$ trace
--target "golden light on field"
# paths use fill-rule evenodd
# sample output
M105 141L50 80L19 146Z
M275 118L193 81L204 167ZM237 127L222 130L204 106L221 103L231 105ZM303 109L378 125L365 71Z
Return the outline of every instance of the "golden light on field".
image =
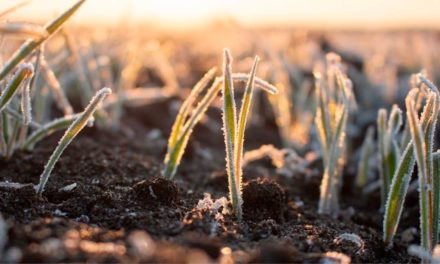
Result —
M147 0L88 0L75 19L76 23L85 23L116 24L122 22L129 23L148 22L171 28L178 28L196 26L201 27L213 21L226 18L231 18L245 25L288 25L300 27L327 27L360 28L406 27L417 28L440 28L440 17L437 12L440 8L440 1L434 0L424 0L420 1L412 0L380 0L360 1L338 0L310 0L306 1L296 0L261 0L257 1L245 0L163 0L159 1ZM34 0L20 10L9 16L10 19L26 19L45 20L49 16L53 16L74 2L74 0ZM7 0L0 3L1 10L19 3L15 0Z

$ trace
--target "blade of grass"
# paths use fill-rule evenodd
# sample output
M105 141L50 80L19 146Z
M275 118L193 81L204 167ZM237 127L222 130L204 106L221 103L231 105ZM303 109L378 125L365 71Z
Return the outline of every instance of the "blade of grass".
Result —
M44 170L40 177L40 181L38 185L34 186L38 195L41 195L44 190L45 186L56 163L66 148L83 128L86 126L89 120L97 109L99 104L105 99L105 97L111 93L111 89L107 88L102 88L104 89L99 90L96 94L91 100L89 104L85 109L72 123L66 131L62 138L60 140L56 148L50 157L47 163L44 168Z
M318 99L318 103L317 116L315 122L317 126L321 140L322 149L324 154L324 164L328 164L328 160L325 160L328 156L326 152L330 147L331 143L330 141L331 137L330 124L330 120L329 113L325 110L327 109L326 104L326 94L324 88L321 83L321 75L318 73L314 73L315 77L316 89Z
M23 123L24 122L24 118L19 112L8 107L6 107L4 112L9 116L12 118L17 120L18 121ZM38 123L32 120L31 121L29 124L30 127L37 129L41 127L42 126Z
M386 245L390 246L397 228L401 216L406 195L409 186L410 178L412 174L415 163L415 158L413 141L412 138L407 145L401 157L393 177L389 191L385 208L383 227L383 239ZM432 112L434 107L434 101L430 100L426 104L422 113L421 122L422 131L425 131L428 125L428 115L424 112ZM418 93L418 89L412 89L408 96L414 97L415 94Z
M172 179L176 172L178 166L184 153L186 146L191 134L193 129L198 122L221 90L224 77L217 77L211 86L192 112L190 116L183 126L182 131L179 135L179 138L176 142L173 148L169 150L165 157L169 157L164 160L165 167L162 173L166 179ZM268 83L264 81L264 85L257 85L257 77L255 77L255 86L272 94L276 94L278 91L275 87ZM232 79L235 81L239 81L248 80L249 74L243 74L238 78L234 79L234 74L232 74Z
M440 205L440 154L440 150L437 150L436 152L432 154L433 164L433 198L433 219L435 220L434 224L433 233L433 244L437 245L438 241L439 223L439 219L440 213L439 215Z
M410 178L412 174L415 163L414 151L412 141L410 141L404 151L400 160L396 171L392 180L385 208L385 212L384 221L383 225L384 235L383 239L386 245L390 246L398 225L403 208L403 204L405 200L406 194L409 186Z
M347 121L347 109L346 105L341 105L341 108L339 112L339 118L337 119L337 123L335 131L331 140L332 144L331 144L329 153L328 164L326 167L320 188L320 198L318 212L320 214L330 214L338 210L338 208L333 207L337 205L337 201L333 194L335 194L339 191L334 189L337 188L337 181L335 173L337 169L340 150L341 145L345 137L345 129Z
M19 48L5 64L0 71L0 80L3 80L20 62L24 59L36 48L52 35L73 15L86 0L80 0L66 11L58 17L46 25L44 27L48 34L47 36L36 40L29 39Z
M421 223L421 243L424 248L430 251L432 248L431 241L432 243L432 217L430 214L430 200L431 198L427 189L429 188L428 171L426 161L426 150L424 138L424 134L420 125L414 106L413 98L409 95L406 100L407 114L414 146L415 154L418 166L420 205ZM428 99L433 99L433 96Z
M208 107L216 97L219 92L221 88L221 82L216 80L194 110L190 117L183 126L182 131L172 149L170 149L169 154L167 153L164 163L165 163L165 167L163 171L163 174L166 179L172 179L174 176L178 166L184 153L186 146L194 127L202 117L208 108Z
M231 66L232 62L232 57L229 50L225 48L224 53L223 64L223 73L224 79L222 92L223 106L222 116L224 137L226 149L226 166L228 177L230 198L235 215L240 221L242 216L240 191L238 188L238 183L236 182L235 167L236 165L234 160L236 128L236 109L234 95L234 90L232 76L232 70Z
M235 166L236 173L235 171L236 182L238 185L238 189L241 194L242 187L242 161L243 155L244 133L246 128L246 124L249 111L251 105L253 92L254 88L254 84L256 72L259 60L260 60L258 56L256 56L251 70L250 77L246 86L242 101L241 108L239 115L237 130L236 140L235 145L236 146L235 151Z
M255 86L266 91L270 94L276 94L278 93L278 89L273 85L258 77L255 77ZM247 82L248 81L250 77L249 74L245 73L232 73L232 80L235 81ZM221 77L220 76L219 81L223 81L223 77Z
M378 136L378 147L380 164L379 169L381 180L382 181L381 188L381 197L382 205L385 203L390 183L388 182L389 178L387 174L390 171L387 169L386 152L386 142L387 138L386 134L387 112L385 109L379 109L378 114L377 120Z
M1 94L0 99L0 112L2 112L7 106L17 91L21 84L32 77L33 73L33 66L30 64L25 63L20 66L17 72L8 83L5 89Z
M189 96L187 98L182 104L176 117L176 119L173 125L168 144L168 152L174 147L178 139L181 132L182 132L182 128L192 106L197 97L203 90L212 79L214 76L216 71L216 67L210 69L194 87L191 91Z
M433 159L432 155L434 142L433 142L440 104L439 99L440 99L439 94L432 92L430 97L434 97L434 105L433 110L429 118L428 124L424 132L425 159L424 161L426 165L427 186L424 190L427 192L428 202L429 215L430 219L428 224L431 225L431 232L430 236L431 242L431 251L435 245L437 241L438 225L438 218L435 218L435 214L438 214L436 206L437 206L435 199L436 195L435 192L439 193L440 189L434 189L434 184L435 180Z
M31 78L28 78L25 82L24 86L22 88L21 107L21 109L23 117L23 125L25 126L29 126L29 125L32 121L32 111L31 107L32 107L31 103L30 84Z
M79 113L74 115L64 116L64 117L56 119L40 127L32 133L27 138L24 144L23 143L23 148L28 150L32 150L35 144L45 137L50 135L57 131L61 130L66 129L71 125L71 123L79 117Z

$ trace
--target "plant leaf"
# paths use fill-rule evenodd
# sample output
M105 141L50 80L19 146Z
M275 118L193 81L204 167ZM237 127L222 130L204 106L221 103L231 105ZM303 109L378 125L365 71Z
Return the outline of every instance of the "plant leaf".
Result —
M35 40L31 39L27 40L12 56L4 65L0 72L0 80L3 80L14 68L34 50L59 29L79 8L86 0L80 0L58 17L49 23L44 27L48 34L46 37L40 38Z

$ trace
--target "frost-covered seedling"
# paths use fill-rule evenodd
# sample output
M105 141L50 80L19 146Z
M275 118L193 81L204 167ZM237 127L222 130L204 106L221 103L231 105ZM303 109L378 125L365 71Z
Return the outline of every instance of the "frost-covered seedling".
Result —
M329 54L327 57L327 72L323 77L319 72L315 72L317 103L315 122L318 133L318 137L323 154L324 169L324 173L320 189L320 197L318 209L318 213L323 214L336 214L339 209L339 192L341 185L342 167L345 162L344 154L345 150L345 137L347 125L348 112L354 103L354 99L351 88L352 88L351 81L341 72L340 58L335 54Z
M22 147L27 138L30 129L38 129L42 126L37 122L33 121L32 108L32 95L38 97L42 97L39 90L33 90L35 82L34 69L33 64L21 62L34 53L37 57L35 65L37 71L40 65L39 60L41 52L42 44L60 28L79 8L86 0L81 0L76 2L73 6L51 22L42 27L23 23L6 23L0 26L0 34L5 33L9 35L26 36L30 37L4 64L0 70L0 81L8 83L0 96L0 151L3 157L9 158L17 147ZM35 115L38 121L42 120L38 118L42 112L39 104L35 101ZM10 73L14 71L18 64L20 65L13 76L6 82L6 79ZM18 91L21 91L21 101L19 102L17 97ZM34 58L29 58L30 62ZM18 110L20 107L21 113Z
M33 65L26 63L20 65L17 71L8 82L6 87L2 92L0 98L0 113L1 117L0 128L1 126L0 141L1 151L3 155L9 158L12 154L15 147L16 140L21 126L27 127L32 121L30 98L30 91L29 84L34 72ZM14 119L11 122L7 114L12 111L9 106L14 104L14 98L21 87L21 106L22 114L16 113L21 117L20 120Z
M224 78L220 77L215 78L214 82L207 88L209 83L215 76L216 69L212 68L205 75L195 86L188 97L181 106L174 122L168 143L168 147L164 162L165 167L162 173L165 178L169 179L173 178L179 165L185 151L186 146L194 128L208 108L220 92ZM255 77L255 86L260 88L272 94L276 94L278 89L263 80ZM239 73L237 74L232 74L232 81L247 81L252 77L247 74ZM206 92L191 112L192 105L196 102L198 98L204 91L205 89Z
M62 14L58 17L44 26L44 30L48 33L43 36L37 39L30 39L25 42L12 56L4 65L0 72L0 80L2 80L23 60L33 51L38 47L47 39L57 31L79 8L86 0L80 0L69 9Z
M423 92L426 99L426 103L419 121L417 110L417 97L419 93L419 89L412 89L406 98L407 116L411 138L404 151L400 159L392 180L385 209L384 224L384 240L386 244L390 245L397 228L398 224L403 208L404 200L407 192L411 174L416 161L418 165L418 175L420 214L421 247L430 252L437 243L438 236L439 194L439 176L438 165L439 159L438 154L432 152L433 140L440 104L440 99L438 89L431 83L424 82L424 78L419 78L431 89Z
M205 111L198 107L207 107L206 101L212 100L217 95L208 92L213 89L211 88L200 102L196 109L193 113L192 117L188 119L190 112L192 106L199 95L205 89L208 84L214 77L216 72L216 68L212 68L207 72L199 82L195 85L187 99L183 103L179 110L172 128L168 143L168 148L164 163L165 163L165 168L163 172L164 177L168 179L172 179L183 155L187 143L192 132L192 128L201 117Z
M378 131L378 149L380 165L379 168L381 180L381 192L382 208L385 204L389 188L401 154L400 147L398 143L398 133L402 125L402 112L397 105L393 105L389 118L387 118L387 111L384 109L380 109L378 113L377 123Z
M222 92L223 106L223 128L226 150L226 168L228 176L230 199L236 216L240 221L242 217L242 200L241 196L242 188L242 167L243 151L244 133L252 97L254 85L254 77L256 73L256 69L259 59L260 58L256 57L251 71L250 78L247 83L242 102L239 118L237 124L237 117L232 76L232 57L229 50L225 48L224 53L223 64L223 72L224 80Z
M40 177L40 182L35 187L37 194L41 195L53 169L56 163L65 149L72 141L77 135L87 124L89 120L97 109L99 104L103 101L105 97L111 93L111 88L103 88L97 92L83 112L73 122L66 131L46 164L43 172Z
M428 103L432 100L434 105L431 112L424 112L424 114L428 116L428 124L426 127L425 131L423 131L416 112L414 108L414 103L411 92L406 99L407 115L410 126L411 135L414 146L415 155L418 167L420 210L421 237L422 247L428 250L432 250L432 244L434 237L434 225L438 225L438 219L434 220L434 210L438 210L438 208L434 208L433 200L434 196L433 191L433 164L432 155L433 137L439 109L439 97L435 92L431 92L428 98Z

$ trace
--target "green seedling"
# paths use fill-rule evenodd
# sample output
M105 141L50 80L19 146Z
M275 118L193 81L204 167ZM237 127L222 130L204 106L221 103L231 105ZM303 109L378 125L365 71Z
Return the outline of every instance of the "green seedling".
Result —
M402 125L402 112L397 105L393 105L389 118L387 120L387 111L384 109L380 109L378 113L377 123L378 131L378 149L380 165L379 168L381 180L381 202L382 207L385 206L386 201L389 188L401 154L398 142L398 133Z
M318 213L334 215L339 211L339 191L341 187L342 167L345 162L344 154L345 150L345 139L347 124L348 113L351 106L350 102L354 100L351 89L351 81L340 71L339 57L334 54L328 54L327 59L328 67L324 82L321 74L317 72L315 76L317 100L317 107L315 119L315 123L318 133L318 137L323 154L324 172L320 188L320 197L318 209Z
M264 81L255 76L256 67L258 60L257 58L250 74L242 74L244 73L233 74L231 70L231 57L229 51L225 50L224 59L224 76L216 78L212 84L207 90L190 115L190 107L197 101L197 97L205 90L208 84L213 78L215 74L215 69L211 69L199 82L193 89L189 96L184 102L180 108L172 129L168 143L168 150L164 161L165 167L162 173L165 178L172 179L175 174L193 129L220 91L222 91L223 97L223 120L227 158L227 169L231 200L237 218L241 219L241 182L243 149L244 131L252 99L253 86L258 87L272 94L276 94L278 92L277 88ZM236 117L235 100L233 94L233 81L247 81L246 89L244 95L238 122Z
M58 31L61 27L79 8L86 0L80 0L69 9L62 14L51 22L44 26L44 29L48 34L38 39L30 39L25 42L12 56L4 65L0 72L0 80L2 80L22 61L52 35Z
M173 179L185 151L186 146L194 128L208 108L217 96L222 88L223 77L217 77L212 84L207 90L207 86L214 76L215 74L215 69L213 68L205 74L205 76L198 82L182 105L174 122L168 143L168 147L164 162L165 167L162 173L165 178L169 179ZM255 86L260 88L272 94L277 93L277 89L273 86L261 79L255 77ZM246 81L250 79L249 74L232 74L233 81ZM197 100L199 95L206 90L205 93L191 113L191 107Z
M43 173L41 174L39 184L35 186L37 194L41 195L44 190L45 186L56 163L59 159L63 152L66 148L78 134L87 124L94 113L97 109L99 104L104 100L107 95L111 94L111 89L107 88L103 88L97 92L83 112L73 121L59 142L56 148L50 157L46 165L45 165Z
M237 124L237 117L235 100L234 95L234 89L232 75L232 57L228 49L224 49L223 76L224 80L222 92L223 104L223 128L225 140L226 152L226 168L228 176L230 198L234 212L237 218L241 221L242 215L242 200L241 196L242 178L242 169L243 149L244 135L247 118L252 100L252 96L254 84L254 79L259 58L256 57L251 71L249 80L246 87Z
M411 139L402 155L392 180L385 209L384 224L383 223L384 241L388 246L390 246L398 225L411 176L416 160L418 165L418 173L420 216L421 238L421 246L426 250L431 252L438 239L438 232L439 198L438 161L438 155L432 152L433 140L440 104L440 99L438 89L423 76L419 76L421 81L431 89L424 92L426 99L426 103L420 119L416 110L420 89L415 89L411 90L406 99L407 115Z
M196 124L203 114L205 110L201 111L199 110L206 109L211 101L215 98L216 94L212 92L216 87L211 87L199 104L191 118L187 120L192 106L197 98L215 76L216 68L212 68L207 72L199 82L195 85L187 99L183 103L179 110L172 128L168 143L168 148L164 163L165 163L165 168L163 172L164 177L171 180L174 176L177 168L179 164L192 131L193 126Z

